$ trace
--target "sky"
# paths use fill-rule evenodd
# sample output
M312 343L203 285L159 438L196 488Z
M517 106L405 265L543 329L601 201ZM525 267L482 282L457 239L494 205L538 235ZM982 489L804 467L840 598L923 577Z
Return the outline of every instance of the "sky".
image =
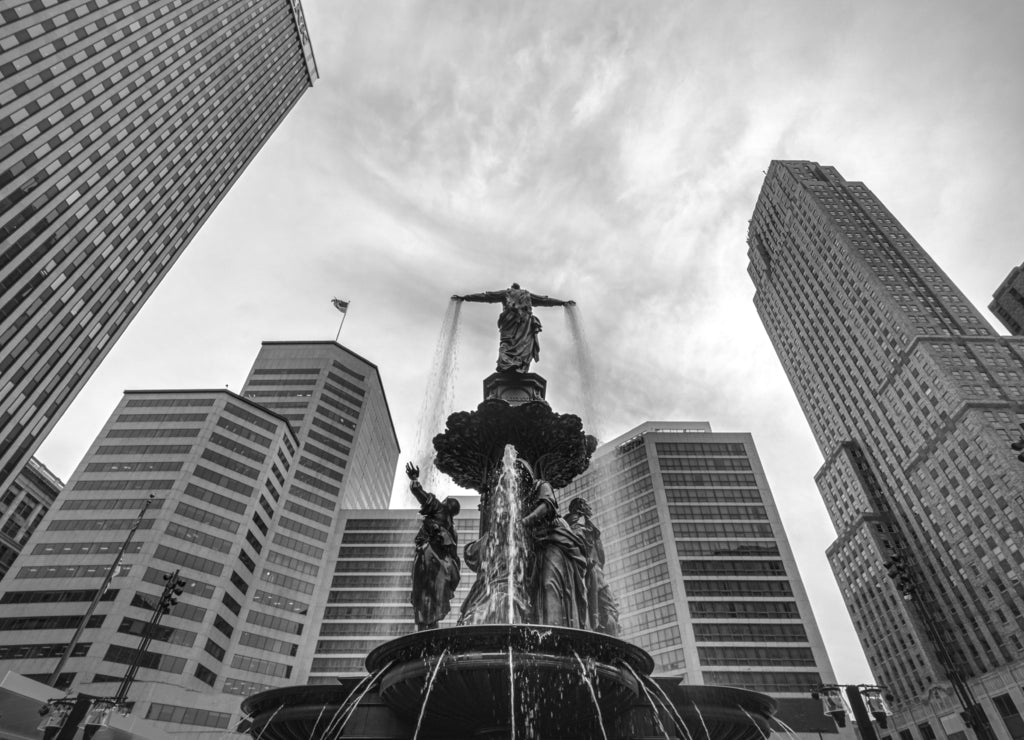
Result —
M303 0L320 75L214 212L36 455L63 479L69 477L126 388L240 388L263 340L333 340L341 317L329 299L351 300L340 342L379 366L405 461L412 456L441 322L452 294L498 290L516 281L535 293L576 300L593 357L597 436L609 440L647 420L708 420L715 431L749 431L755 439L838 679L845 684L873 681L823 552L836 536L812 479L823 460L753 306L753 287L746 273L746 230L767 166L772 159L806 159L829 165L872 189L984 314L992 292L1021 257L1024 226L1024 96L1022 89L1024 4L1013 2L876 1L552 2ZM495 357L497 305L465 304L462 311L454 406L474 409ZM538 308L544 327L538 371L548 379L548 400L557 412L580 412L585 388L561 308Z

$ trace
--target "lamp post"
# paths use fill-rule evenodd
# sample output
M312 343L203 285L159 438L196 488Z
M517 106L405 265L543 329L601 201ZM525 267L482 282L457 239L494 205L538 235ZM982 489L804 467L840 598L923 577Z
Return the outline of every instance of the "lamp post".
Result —
M921 604L916 583L910 571L908 559L903 555L896 554L884 563L886 570L905 600L913 604L917 617L921 622L959 702L962 708L961 716L966 726L974 730L978 740L997 740L986 715L975 699L969 683L965 680L949 650L931 611ZM1020 449L1024 450L1024 438L1014 445L1015 450L1017 443L1021 445Z
M143 505L136 519L132 524L114 560L110 566L100 587L96 592L87 610L60 659L47 681L48 685L55 688L61 672L79 641L97 606L106 592L121 563L122 559L142 521L145 513L155 498L155 494L150 493Z

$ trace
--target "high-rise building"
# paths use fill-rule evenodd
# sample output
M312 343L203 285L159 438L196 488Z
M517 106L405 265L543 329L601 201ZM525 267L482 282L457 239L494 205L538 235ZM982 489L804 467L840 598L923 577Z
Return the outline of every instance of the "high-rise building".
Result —
M168 574L178 569L188 584L179 603L163 619L128 698L135 703L135 713L194 739L209 731L217 738L237 721L240 697L274 686L306 682L329 595L343 528L338 526L344 500L387 501L399 450L376 367L335 342L266 342L245 385L247 395L262 393L254 388L274 387L272 403L293 405L272 410L247 397L222 390L128 391L0 587L0 673L10 670L43 680L52 672L143 506L147 507L122 564L63 671L60 684L93 695L111 695L130 662Z
M825 460L815 479L839 536L827 553L876 679L895 696L901 740L928 740L965 731L960 712L976 698L999 738L1015 737L1024 700L1019 679L1023 664L1024 588L1021 581L1024 562L1024 468L1009 447L1024 419L1024 339L999 337L949 278L863 183L845 181L835 169L804 161L772 162L749 227L749 272L756 288L755 305L792 385Z
M62 3L14 0L0 14L0 348L0 491L9 485L229 188L317 75L299 0L198 4L172 0L72 0Z
M988 307L1012 335L1019 336L1024 335L1024 265L1013 268L993 295L993 300Z
M757 451L749 433L714 433L706 422L647 422L598 448L587 471L558 494L564 507L577 495L589 501L601 532L606 559L605 576L619 603L621 636L652 653L658 675L679 675L685 683L746 688L781 697L806 699L811 688L835 679Z
M37 459L31 458L8 488L0 493L0 581L22 549L63 488L63 483Z

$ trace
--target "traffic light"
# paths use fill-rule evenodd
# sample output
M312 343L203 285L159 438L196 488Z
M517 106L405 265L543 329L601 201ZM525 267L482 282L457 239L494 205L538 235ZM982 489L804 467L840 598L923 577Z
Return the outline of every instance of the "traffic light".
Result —
M823 711L825 715L831 717L838 727L842 728L846 726L847 707L843 697L842 687L834 685L825 685L820 687L814 692L812 692L812 698L820 699Z
M883 729L887 728L887 717L893 714L887 703L881 687L873 686L866 686L861 688L861 694L863 698L867 709L871 716L877 723Z
M172 574L164 574L163 579L167 581L161 600L161 605L165 611L168 611L177 604L184 590L187 585L187 581L178 577L178 571Z
M890 578L893 580L898 590L908 598L914 587L914 583L909 571L908 564L905 558L900 555L893 555L889 560L885 561L884 565Z
M1021 425L1022 431L1018 440L1010 444L1012 450L1018 453L1017 459L1022 462L1024 462L1024 424Z

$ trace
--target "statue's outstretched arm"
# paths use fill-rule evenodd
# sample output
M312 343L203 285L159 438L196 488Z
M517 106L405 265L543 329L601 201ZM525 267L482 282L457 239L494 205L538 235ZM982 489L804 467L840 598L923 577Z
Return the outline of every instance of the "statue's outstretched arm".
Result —
M419 469L410 462L406 466L405 470L410 480L410 491L421 505L425 505L429 499L430 494L424 490L418 479L419 475Z
M454 299L459 300L472 302L501 303L504 299L505 295L505 291L490 291L486 292L452 296Z
M542 296L530 293L532 304L536 306L570 306L575 305L575 301L571 300L564 300L552 298L548 296Z

